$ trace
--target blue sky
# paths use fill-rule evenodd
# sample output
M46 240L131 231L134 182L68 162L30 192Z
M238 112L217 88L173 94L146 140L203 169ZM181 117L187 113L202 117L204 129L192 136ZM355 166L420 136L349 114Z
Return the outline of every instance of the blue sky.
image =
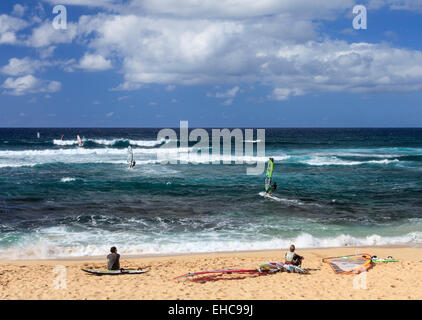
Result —
M420 38L422 23L422 0L320 0L265 0L261 1L243 0L198 1L190 0L43 0L39 1L0 1L0 127L177 127L180 120L188 120L190 127L422 127L422 42ZM367 30L353 30L353 6L363 3L367 10ZM67 30L53 29L53 7L57 4L65 5L67 12Z

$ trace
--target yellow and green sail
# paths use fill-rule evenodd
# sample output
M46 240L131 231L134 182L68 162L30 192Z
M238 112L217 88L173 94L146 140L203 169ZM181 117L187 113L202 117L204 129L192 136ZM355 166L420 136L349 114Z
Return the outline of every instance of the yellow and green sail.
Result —
M270 159L268 163L266 175L265 184L265 191L268 192L270 190L271 186L273 171L274 164L272 160Z

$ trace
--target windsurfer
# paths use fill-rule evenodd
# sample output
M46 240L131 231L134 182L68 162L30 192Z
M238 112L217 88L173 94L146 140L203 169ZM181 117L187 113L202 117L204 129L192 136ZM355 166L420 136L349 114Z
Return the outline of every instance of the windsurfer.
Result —
M266 194L270 194L275 190L277 186L276 183L272 184L272 176L273 172L274 160L272 157L270 157L268 163L266 176L265 185L265 190Z
M285 263L287 264L291 264L297 266L301 266L302 262L302 260L305 258L295 253L295 246L293 245L290 246L290 251L285 254Z
M136 162L134 160L132 147L130 145L128 148L128 157L127 161L129 165L129 168L133 168L136 164Z

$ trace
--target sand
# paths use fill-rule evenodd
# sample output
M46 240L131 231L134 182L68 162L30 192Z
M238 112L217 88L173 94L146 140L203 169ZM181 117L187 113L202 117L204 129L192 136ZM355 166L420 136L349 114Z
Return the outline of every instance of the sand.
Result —
M105 259L85 258L74 260L0 261L0 299L154 299L215 299L219 300L234 299L269 299L273 300L288 299L422 299L422 248L345 248L298 250L296 251L305 256L304 267L312 269L309 275L282 273L263 276L234 274L228 275L219 280L204 282L193 282L188 278L175 281L174 277L193 271L210 270L222 268L255 268L261 263L267 261L283 261L284 251L271 251L199 254L153 257L121 258L121 267L129 268L148 267L150 271L141 275L97 276L83 272L80 268L106 269ZM355 275L336 275L329 266L320 260L324 257L353 254L358 250L382 257L393 256L401 261L393 263L379 263L358 279Z

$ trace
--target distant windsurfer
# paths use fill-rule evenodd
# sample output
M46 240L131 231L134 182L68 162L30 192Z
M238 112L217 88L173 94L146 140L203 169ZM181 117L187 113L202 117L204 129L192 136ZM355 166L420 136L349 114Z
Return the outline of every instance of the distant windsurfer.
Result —
M117 252L117 250L115 246L111 247L110 252L111 252L107 257L108 270L120 270L120 256Z
M291 264L297 266L301 266L302 262L302 260L305 258L295 253L295 246L292 244L290 247L290 251L285 254L285 263L287 264Z
M82 147L83 146L83 142L79 135L77 135L77 139L79 147Z
M269 159L266 176L265 186L265 190L266 194L271 195L272 191L273 193L277 188L277 184L276 182L272 183L272 179L274 163L274 158L270 157Z
M63 140L64 136L64 134L61 135L61 140Z
M128 149L128 158L129 168L133 168L136 164L136 162L134 160L133 155L133 151L131 146L129 146Z

